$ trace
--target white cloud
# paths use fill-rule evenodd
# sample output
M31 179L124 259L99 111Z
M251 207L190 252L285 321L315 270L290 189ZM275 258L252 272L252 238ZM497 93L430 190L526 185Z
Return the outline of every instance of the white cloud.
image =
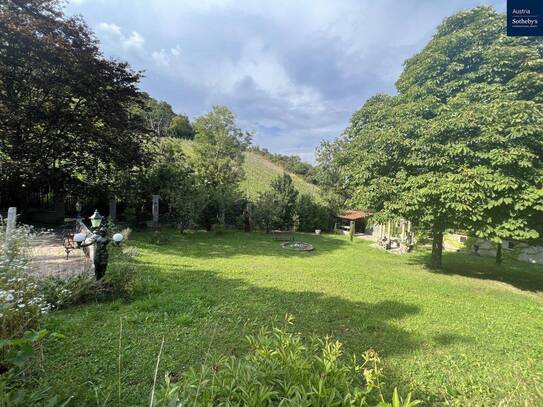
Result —
M129 36L124 35L122 31L121 27L114 23L100 22L97 27L99 32L101 32L108 37L108 40L121 45L122 48L127 49L133 48L137 49L141 49L143 47L145 40L143 36L136 31L132 31Z
M169 67L173 59L179 57L181 54L181 48L178 43L175 47L170 49L169 51L163 48L157 51L153 51L151 54L151 57L156 64L163 67Z
M145 40L144 39L137 31L132 31L131 35L126 39L124 40L123 45L128 48L133 47L137 48L141 48L143 45Z
M115 23L100 22L98 25L98 29L103 32L106 33L121 37L122 36L121 29L118 25L114 24Z

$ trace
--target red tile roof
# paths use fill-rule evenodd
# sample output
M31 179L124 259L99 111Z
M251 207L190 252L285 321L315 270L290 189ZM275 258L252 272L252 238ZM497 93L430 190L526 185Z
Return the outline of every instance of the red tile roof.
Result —
M368 217L373 213L368 211L352 210L347 210L337 215L337 217L341 219L352 220L356 220L363 219Z

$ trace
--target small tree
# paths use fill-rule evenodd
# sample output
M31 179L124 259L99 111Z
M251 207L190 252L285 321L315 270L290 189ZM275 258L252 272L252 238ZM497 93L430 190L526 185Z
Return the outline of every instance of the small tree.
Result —
M195 218L199 212L203 201L203 197L198 187L197 179L192 169L187 163L187 159L180 144L174 140L168 139L164 139L160 145L160 153L157 157L158 161L151 174L152 183L156 185L161 196L165 199L169 206L171 216L176 222L182 232L186 229Z
M175 112L173 112L171 105L164 101L160 101L153 98L147 94L145 94L145 106L140 112L140 113L144 120L147 128L157 137L167 137L171 127L172 121L176 116Z
M187 116L183 115L176 115L171 121L170 125L168 129L168 133L173 137L183 139L188 139L192 140L194 138L195 134L194 130Z
M235 201L238 195L239 182L244 178L243 164L244 160L243 153L250 143L251 136L237 127L234 114L225 106L214 106L211 112L198 118L194 123L194 128L196 132L193 166L199 178L202 190L207 194L207 206L221 226L225 225L226 208Z
M272 228L279 223L280 216L276 197L274 191L266 191L260 194L255 204L254 214L257 224L261 227L263 227L267 234Z
M273 195L276 202L278 214L277 226L282 229L290 229L293 225L296 206L296 201L298 196L298 192L295 188L291 177L286 173L282 174L273 179L271 185Z

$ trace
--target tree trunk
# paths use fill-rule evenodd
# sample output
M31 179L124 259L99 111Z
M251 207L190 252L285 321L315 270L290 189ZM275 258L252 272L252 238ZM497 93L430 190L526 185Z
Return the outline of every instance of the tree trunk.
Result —
M440 269L442 266L443 239L443 230L434 230L433 232L432 251L430 265L431 268L436 269Z
M497 248L496 246L497 251L496 252L496 256L495 261L496 259L496 264L501 264L503 259L502 252L502 245L501 243L497 243Z

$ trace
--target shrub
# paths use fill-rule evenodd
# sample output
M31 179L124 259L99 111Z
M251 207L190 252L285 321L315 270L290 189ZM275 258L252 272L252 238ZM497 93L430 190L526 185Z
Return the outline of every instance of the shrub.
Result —
M51 277L39 281L39 289L46 302L50 305L52 309L57 309L86 302L89 296L92 291L92 287L95 282L94 278L89 274L83 274L67 278Z
M6 240L6 222L0 219L0 337L7 339L16 338L29 329L38 328L40 316L50 310L50 306L41 295L36 279L26 273L31 257L31 241L37 237L37 233L30 227L23 225L19 225L10 233L8 245L3 244Z
M324 206L316 202L311 195L303 194L298 197L296 204L296 211L298 222L298 230L305 232L312 232L317 229L326 230L330 230L331 222L331 211Z
M290 333L285 327L281 328L274 327L270 330L262 330L258 335L247 337L252 352L243 357L224 358L212 363L205 363L201 368L188 370L176 384L170 375L166 375L166 382L157 395L156 405L169 406L192 405L270 405L301 406L336 405L340 406L355 405L361 406L381 404L386 405L381 391L383 373L379 357L376 352L370 350L364 353L360 362L354 357L348 358L343 355L341 343L327 337L323 339L314 338L306 345L299 334ZM402 401L395 390L392 406L413 406L419 403L410 399L410 395Z

